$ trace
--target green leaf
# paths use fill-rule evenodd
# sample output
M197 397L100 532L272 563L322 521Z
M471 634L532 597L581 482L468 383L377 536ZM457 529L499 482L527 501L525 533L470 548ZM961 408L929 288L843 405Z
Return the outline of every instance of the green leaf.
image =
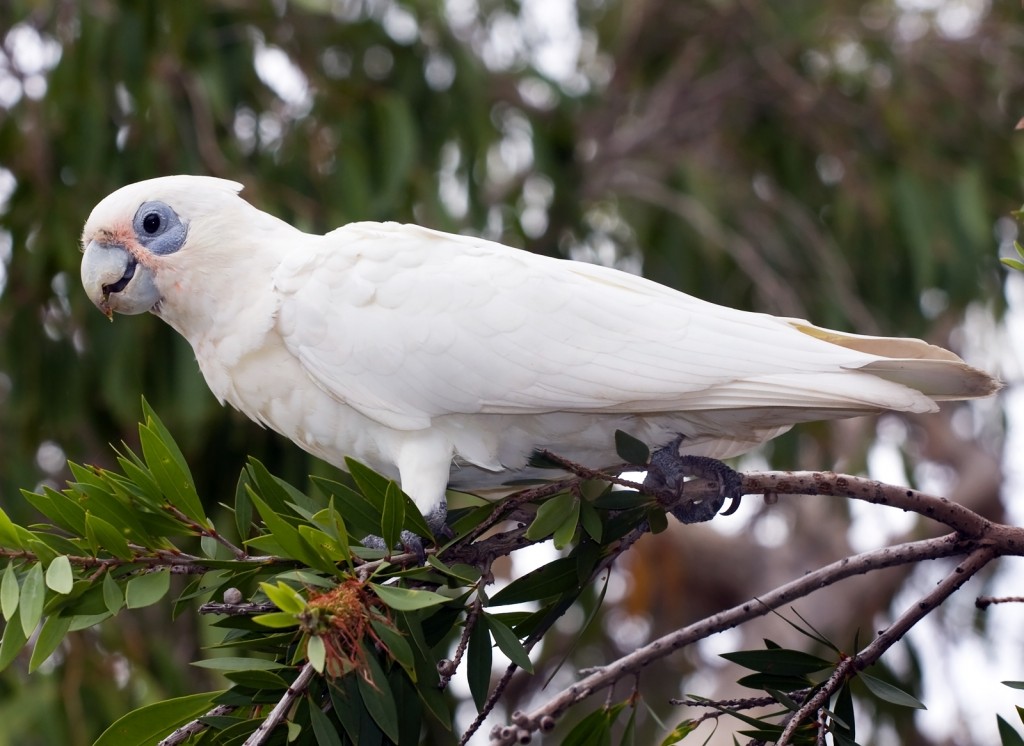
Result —
M699 727L699 723L693 720L687 720L681 721L662 741L660 746L672 746L685 738Z
M29 673L34 671L53 653L63 640L69 629L72 619L68 617L60 617L51 615L45 619L38 636L29 663Z
M594 500L592 503L595 508L603 510L626 510L655 503L654 499L635 490L629 489L612 489Z
M133 556L126 537L112 524L91 512L85 516L86 529L94 539L97 547L106 551L119 559L130 560Z
M387 586L371 583L375 593L387 606L399 611L412 611L431 607L449 602L451 599L431 591L406 589L394 586Z
M125 602L124 593L119 585L110 572L106 572L102 584L102 591L104 603L107 609L111 614L115 614L123 607Z
M379 529L381 521L381 509L361 493L342 483L313 475L312 481L324 494L337 501L344 511L346 525L350 527L353 536L361 537L370 534L375 534Z
M252 620L257 623L264 626L277 629L289 628L298 625L298 620L294 614L282 612L273 612L254 616Z
M337 731L337 728L320 708L318 703L309 698L308 702L311 724L318 746L343 746L342 741Z
M0 546L15 549L23 549L20 527L16 526L2 509L0 509Z
M126 606L130 609L142 608L157 603L170 589L170 573L164 570L155 570L132 578L127 584L125 592Z
M668 528L668 521L664 510L658 507L652 507L645 514L652 534L656 535L664 531Z
M492 597L489 606L496 606L514 604L545 599L578 588L577 560L572 556L557 559L515 580Z
M46 571L45 578L46 586L58 594L65 595L71 592L74 582L72 569L69 558L65 555L58 555L50 564Z
M28 636L25 634L21 624L13 620L6 624L0 644L0 671L6 669L15 659L27 642Z
M1024 681L1003 681L1002 684L1011 688L1022 690L1024 690Z
M801 651L784 649L770 649L768 650L751 650L722 654L720 657L752 670L775 675L788 676L801 676L833 667L833 663L813 655Z
M1001 716L997 715L997 725L1001 746L1024 746L1024 738L1005 720Z
M603 525L600 516L593 506L591 502L583 500L580 504L580 521L585 532L596 542L600 545L603 532Z
M578 499L572 500L571 511L560 526L554 532L552 538L554 547L560 550L569 544L572 540L579 524L581 505L581 501Z
M525 533L525 538L536 541L549 536L566 521L573 511L577 498L570 493L566 492L555 495L543 503L538 510L535 518Z
M209 670L226 671L261 670L265 671L286 669L287 665L270 660L259 658L249 658L226 656L191 662L192 666Z
M268 503L262 499L249 487L250 497L270 533L288 557L299 560L308 566L329 574L337 574L337 569L331 563L324 559L306 542L295 528L271 508Z
M307 639L306 655L309 662L317 672L322 674L325 668L326 662L326 646L321 636L313 635Z
M1015 270L1024 271L1024 263L1017 259L1004 257L1000 259L1003 264Z
M5 620L9 622L12 620L18 606L20 594L20 588L13 562L9 562L5 568L2 580L0 580L0 612Z
M870 692L880 699L896 705L917 709L927 709L923 703L908 693L884 681L861 671L857 677L863 682Z
M388 680L372 652L366 650L366 671L373 683L368 682L364 676L357 676L357 686L364 703L373 720L388 737L394 742L398 742L398 710Z
M139 427L140 440L146 463L167 501L195 522L206 525L207 521L191 475L179 450L159 421L149 417L148 423Z
M415 683L417 679L415 668L415 657L411 646L402 634L390 624L377 619L371 619L371 626L386 648L390 657L396 661L406 672L411 680Z
M250 482L248 469L242 468L235 490L234 513L235 523L239 538L244 542L250 535L252 531L252 519L253 507L249 495Z
M610 742L611 727L624 705L623 703L619 703L609 708L602 708L586 716L570 731L562 742L562 746L608 746Z
M833 707L836 718L841 719L845 725L832 728L834 732L838 731L843 736L854 742L856 737L855 716L855 711L851 689L848 680L842 687L836 697L835 702Z
M307 609L307 601L294 589L282 582L273 585L269 583L260 583L260 588L268 598L280 611L294 615L301 613Z
M212 708L215 699L224 692L216 691L166 700L134 710L118 720L112 725L94 742L93 746L151 746L180 726L203 714Z
M491 676L492 656L491 638L487 621L483 614L478 614L476 623L470 633L467 654L467 675L469 687L478 712L482 710L488 696Z
M395 481L389 481L384 496L381 521L381 535L386 547L395 547L399 541L405 516L405 504L401 497L401 490Z
M614 435L616 452L619 457L626 463L639 466L643 466L648 463L650 456L650 451L648 446L643 442L631 435L621 430L616 430Z
M486 618L492 636L495 642L505 655L514 663L528 673L533 673L533 666L528 654L519 639L511 629L493 615L482 613L482 617Z
M20 620L23 631L26 637L32 634L42 615L45 598L45 585L43 571L41 564L35 562L29 570L23 581L19 606Z

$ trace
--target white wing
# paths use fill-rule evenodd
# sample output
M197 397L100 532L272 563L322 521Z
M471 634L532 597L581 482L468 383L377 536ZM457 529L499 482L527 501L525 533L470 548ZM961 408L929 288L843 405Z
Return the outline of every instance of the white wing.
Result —
M796 408L840 412L888 408L913 411L934 410L933 401L913 388L918 372L940 378L940 389L972 370L946 351L942 360L902 360L938 356L937 349L916 340L890 340L842 335L801 322L734 310L704 302L644 279L602 267L533 255L481 239L450 235L413 226L359 223L343 227L292 252L275 274L274 284L281 297L279 327L286 344L321 388L390 428L426 428L433 417L456 413L532 414L555 411L646 414L729 409ZM863 351L887 343L885 358ZM778 423L812 418L792 415ZM854 370L875 365L873 375Z

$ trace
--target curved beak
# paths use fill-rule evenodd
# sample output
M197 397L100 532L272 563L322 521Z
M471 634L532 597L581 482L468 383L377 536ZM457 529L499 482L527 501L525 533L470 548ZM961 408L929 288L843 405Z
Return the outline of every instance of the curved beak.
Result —
M83 286L90 300L111 320L115 311L127 314L136 314L151 310L160 299L160 294L155 285L151 271L139 264L135 258L125 247L118 244L107 244L90 241L85 249L81 267L81 274Z

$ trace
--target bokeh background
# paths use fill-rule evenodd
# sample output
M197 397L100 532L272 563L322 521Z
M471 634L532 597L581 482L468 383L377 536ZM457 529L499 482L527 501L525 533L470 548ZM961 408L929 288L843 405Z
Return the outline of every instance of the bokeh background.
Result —
M352 220L396 220L485 236L536 252L618 266L715 302L790 316L854 332L923 336L999 373L1010 385L1001 398L923 418L889 417L801 427L740 465L845 470L914 485L953 497L995 519L1024 521L1013 464L1015 383L1021 374L1014 341L1024 289L997 264L1018 233L1010 212L1023 202L1024 133L1013 132L1024 111L1024 12L1017 3L976 0L889 0L767 3L744 0L213 0L207 2L8 0L0 3L0 505L17 520L32 520L17 490L66 479L65 460L111 465L110 443L133 442L143 393L179 439L209 505L230 497L247 453L297 484L328 468L216 403L202 381L189 346L151 316L106 321L80 290L78 235L94 202L126 182L173 173L209 174L242 181L248 201L306 230L321 232ZM644 539L614 573L600 622L588 630L550 686L566 685L578 667L607 661L649 639L846 554L936 530L911 518L806 497L767 508L748 500L739 516ZM210 632L189 612L170 622L166 607L121 615L101 628L75 634L41 672L26 677L23 662L0 675L0 744L87 744L119 715L141 704L214 686L208 674L187 665ZM891 710L864 700L860 742L881 744L989 744L995 742L995 712L1015 721L1013 694L998 681L1024 678L1024 610L1016 606L975 613L973 596L996 591L1020 594L1021 562L1007 561L970 586L888 656L889 676L930 704L927 713ZM798 606L801 613L846 650L933 583L942 567L920 567L852 579ZM763 643L804 644L776 618L685 651L644 674L643 695L669 726L692 714L665 701L684 692L736 697L736 675L716 654ZM546 696L539 687L579 631L586 601L539 650L540 675L517 680L506 696L507 712ZM653 743L660 726L645 717L643 734ZM506 569L519 574L543 552ZM463 726L474 714L468 703L458 710Z

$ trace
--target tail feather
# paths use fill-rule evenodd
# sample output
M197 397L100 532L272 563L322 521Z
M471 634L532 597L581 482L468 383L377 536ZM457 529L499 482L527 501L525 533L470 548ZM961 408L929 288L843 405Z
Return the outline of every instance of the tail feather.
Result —
M815 326L803 320L786 319L790 325L804 334L838 346L876 356L880 358L856 369L917 390L936 401L978 398L988 396L1000 390L1003 384L985 372L970 366L953 352L919 339L880 337L844 333Z

